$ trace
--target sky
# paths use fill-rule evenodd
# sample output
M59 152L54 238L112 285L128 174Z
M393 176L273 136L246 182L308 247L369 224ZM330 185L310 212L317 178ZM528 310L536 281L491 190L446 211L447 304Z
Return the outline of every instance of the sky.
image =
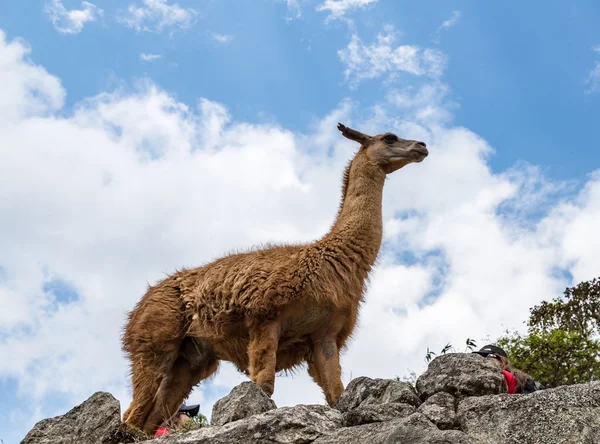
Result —
M591 0L528 2L510 7L503 3L455 1L410 2L402 0L126 0L37 0L0 2L0 352L0 437L5 444L18 443L37 420L65 413L97 391L110 391L126 410L131 398L127 363L119 346L126 314L150 286L178 268L198 266L233 251L272 242L310 242L327 232L337 212L343 168L358 147L338 134L337 121L371 134L389 132L428 143L429 158L389 175L384 188L384 242L360 314L360 323L342 359L344 383L360 375L388 378L423 372L427 347L437 351L450 341L461 352L467 337L481 345L508 330L524 331L529 307L562 294L565 287L600 276L600 143L600 4ZM277 377L274 398L278 406L325 402L303 368L294 375ZM217 376L195 388L189 400L209 416L213 403L245 378L224 362Z

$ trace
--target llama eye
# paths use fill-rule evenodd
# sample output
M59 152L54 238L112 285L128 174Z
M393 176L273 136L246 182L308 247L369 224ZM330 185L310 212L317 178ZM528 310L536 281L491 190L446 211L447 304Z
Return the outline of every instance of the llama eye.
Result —
M397 136L393 135L387 135L384 137L384 141L387 143L393 143L397 141L398 140Z

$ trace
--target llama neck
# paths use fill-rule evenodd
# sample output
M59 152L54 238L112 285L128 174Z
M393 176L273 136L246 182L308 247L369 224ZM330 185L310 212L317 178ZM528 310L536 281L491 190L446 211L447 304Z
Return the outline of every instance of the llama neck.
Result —
M338 215L329 233L322 239L341 252L341 257L347 257L358 267L358 271L368 272L375 261L382 242L382 198L385 174L378 166L369 161L366 155L359 153L351 163L345 179L344 193Z

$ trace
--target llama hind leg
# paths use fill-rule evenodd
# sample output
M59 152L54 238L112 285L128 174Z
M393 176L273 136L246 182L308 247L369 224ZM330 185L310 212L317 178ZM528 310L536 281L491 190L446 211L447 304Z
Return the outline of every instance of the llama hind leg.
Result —
M131 373L133 392L132 400L129 406L123 415L123 422L140 428L143 420L151 406L151 402L155 392L158 388L160 381L147 367L138 363L133 363Z
M156 393L164 377L171 368L178 355L181 344L185 336L185 331L188 324L185 315L185 306L181 298L179 289L167 280L149 289L128 316L128 320L122 338L122 348L130 362L133 396L131 404L124 414L123 421L135 427L142 428L148 412L152 409Z
M332 407L336 404L344 389L341 377L341 366L339 360L339 350L334 337L327 336L313 341L313 352L308 364L308 372L314 380L322 389L328 404Z
M156 393L163 379L176 357L176 349L175 353L165 354L160 361L154 357L144 356L140 354L136 354L132 360L132 384L133 392L132 401L129 407L125 412L123 416L123 421L135 427L142 428L146 417L153 406Z
M278 323L271 323L269 324L259 325L250 331L250 340L248 349L249 369L250 378L262 388L265 393L269 396L273 394L274 388L276 368L279 327Z
M164 421L168 421L174 416L184 400L195 386L203 380L209 377L217 371L219 362L212 352L207 352L201 349L197 349L195 354L188 353L190 342L189 338L185 340L179 355L161 383L151 410L148 414L142 428L146 433L153 434Z

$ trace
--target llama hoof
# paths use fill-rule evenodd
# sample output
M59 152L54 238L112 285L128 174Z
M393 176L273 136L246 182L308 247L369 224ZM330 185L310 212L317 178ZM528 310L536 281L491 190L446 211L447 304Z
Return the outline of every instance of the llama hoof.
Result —
M341 392L340 394L332 396L326 396L326 401L329 406L329 407L334 408L337 404L341 396Z
M261 389L267 394L267 396L271 397L274 391L274 382L264 382L260 384Z

